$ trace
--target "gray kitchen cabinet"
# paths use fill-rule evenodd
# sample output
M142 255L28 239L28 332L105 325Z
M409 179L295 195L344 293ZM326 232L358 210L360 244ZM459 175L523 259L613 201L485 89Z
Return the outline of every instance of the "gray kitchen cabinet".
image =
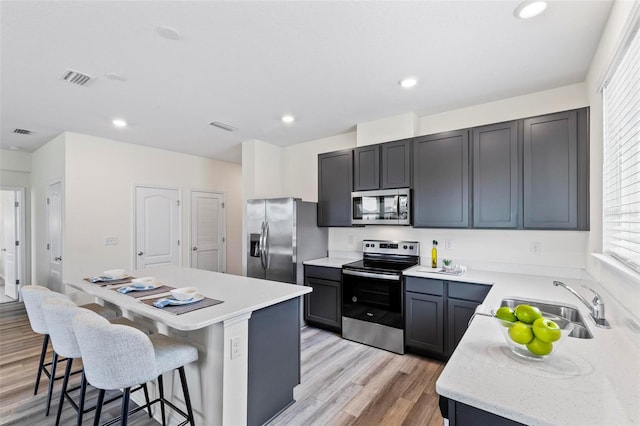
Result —
M470 208L469 191L469 130L459 130L416 138L413 143L413 201L414 209L413 221L414 227L424 227L465 228L469 226L469 212Z
M411 187L412 170L411 165L411 159L412 139L405 139L381 144L381 188L386 189L407 188Z
M479 284L413 277L405 277L405 343L407 351L421 354L445 360L452 354L467 328L468 322L477 307L484 299L490 290L490 286Z
M317 220L318 226L347 227L351 226L351 199L353 170L353 150L345 150L321 154L318 155L318 211Z
M370 145L353 149L354 161L353 171L354 177L354 191L374 190L380 188L380 145Z
M342 324L342 295L341 272L340 268L321 267L305 265L304 270L304 285L314 288L312 292L304 296L304 318L307 323L318 327L334 331L340 332Z
M411 277L405 277L405 345L409 351L437 356L444 356L444 343L445 317L444 309L445 301L444 294L445 283L441 280L426 279Z
M523 204L524 229L588 229L588 109L563 112L525 119L523 123L523 177L524 181Z
M459 402L454 400L448 399L447 401L448 405L447 414L449 422L449 426L475 426L480 425L503 426L518 426L524 424L506 418Z
M473 164L473 228L517 228L521 217L520 206L521 169L520 164L518 129L518 121L508 122L472 128Z

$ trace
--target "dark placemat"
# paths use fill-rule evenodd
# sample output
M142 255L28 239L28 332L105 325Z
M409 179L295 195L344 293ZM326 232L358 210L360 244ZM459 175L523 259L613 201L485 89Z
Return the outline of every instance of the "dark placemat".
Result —
M156 294L165 293L170 291L174 289L174 288L166 285L162 285L154 289L139 291L131 291L127 293L119 293L121 294L135 298L139 298ZM119 288L114 288L111 290L118 292Z
M158 298L154 298L143 300L142 302L156 309L160 309L167 312L172 314L179 315L193 311L223 303L223 301L213 299L206 297L202 300L190 304L182 305L170 305L163 308L157 308L152 304L157 300L162 299L166 297L162 297Z
M88 278L83 279L91 284L97 285L102 287L115 285L124 284L130 283L134 277L128 276L126 277L118 280L108 281L103 281L93 282L89 281L89 278Z

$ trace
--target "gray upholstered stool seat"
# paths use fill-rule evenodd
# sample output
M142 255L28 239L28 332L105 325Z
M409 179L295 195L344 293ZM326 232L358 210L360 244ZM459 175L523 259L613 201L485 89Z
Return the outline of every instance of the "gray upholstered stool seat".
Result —
M95 314L84 310L72 319L73 326L82 356L86 376L89 383L100 390L94 424L98 424L105 390L124 389L121 411L121 424L126 425L128 421L130 387L158 379L160 397L147 405L150 409L150 405L160 402L163 424L165 423L165 403L185 417L190 424L194 425L193 414L183 365L196 361L199 355L196 348L177 339L159 335L148 336L138 330L111 323ZM164 398L162 374L178 369L180 376L185 399L186 413Z
M55 377L56 362L45 362L46 354L49 342L49 333L47 323L41 310L41 305L44 298L51 297L56 297L68 299L65 295L51 291L47 288L35 285L29 285L21 287L21 293L25 306L31 327L34 332L43 335L43 341L37 373L35 382L34 395L37 394L42 373L44 372L49 379L48 392L46 406L46 415L49 414L51 395L54 381L62 377ZM116 318L116 312L112 309L107 308L95 303L92 303L82 306L100 315L109 318ZM46 368L50 366L51 372Z
M83 312L91 312L83 308L77 307L69 298L56 297L46 297L42 302L41 309L44 317L48 324L49 333L54 349L54 356L64 356L67 361L60 397L55 424L59 425L64 402L66 397L77 413L77 425L81 426L84 412L92 411L95 407L84 410L86 387L86 379L83 371L80 387L80 397L77 405L70 395L67 390L73 360L82 357L72 324L72 318L76 315ZM126 318L118 317L108 321L124 325L136 325ZM147 403L149 403L148 391L145 384L143 388Z

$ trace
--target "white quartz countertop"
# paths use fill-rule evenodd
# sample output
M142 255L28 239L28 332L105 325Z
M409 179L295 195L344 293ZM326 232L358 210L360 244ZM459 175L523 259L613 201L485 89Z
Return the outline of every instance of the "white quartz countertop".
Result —
M606 316L613 328L607 329L597 328L586 307L578 299L563 288L553 286L553 277L480 271L467 271L461 277L425 272L425 266L416 266L404 275L453 281L472 282L493 285L483 304L489 308L497 308L503 298L514 297L561 303L579 308L594 339L567 338L558 352L545 361L531 361L518 357L511 352L498 328L497 320L476 315L435 385L437 392L441 395L472 406L522 423L534 425L640 425L640 332L630 315L594 281L560 278L590 300L590 294L579 285L583 282L601 293L607 309Z
M199 329L237 317L303 295L312 291L310 287L226 274L182 267L168 266L127 272L133 277L154 276L158 282L174 288L196 286L200 294L213 299L222 300L220 304L179 315L175 315L143 303L139 300L126 294L121 294L109 288L89 283L82 276L69 280L65 284L113 304L124 310L133 312L160 322L174 329L186 331Z
M345 264L357 261L359 259L335 258L330 257L322 258L304 261L303 263L304 265L315 266L327 267L340 268Z

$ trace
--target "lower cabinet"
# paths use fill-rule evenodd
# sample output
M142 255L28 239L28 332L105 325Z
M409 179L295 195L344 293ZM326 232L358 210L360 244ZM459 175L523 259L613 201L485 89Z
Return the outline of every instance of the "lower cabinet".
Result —
M447 401L448 405L446 414L449 421L449 426L471 426L480 425L503 426L518 426L523 424L489 412L449 399Z
M318 327L335 331L341 332L342 298L341 269L336 268L309 266L305 266L304 285L314 288L312 292L304 296L304 318L307 323Z
M483 301L490 289L487 285L411 277L405 277L405 345L408 351L418 353L440 359L447 359L453 352L467 329L467 325L477 306Z

